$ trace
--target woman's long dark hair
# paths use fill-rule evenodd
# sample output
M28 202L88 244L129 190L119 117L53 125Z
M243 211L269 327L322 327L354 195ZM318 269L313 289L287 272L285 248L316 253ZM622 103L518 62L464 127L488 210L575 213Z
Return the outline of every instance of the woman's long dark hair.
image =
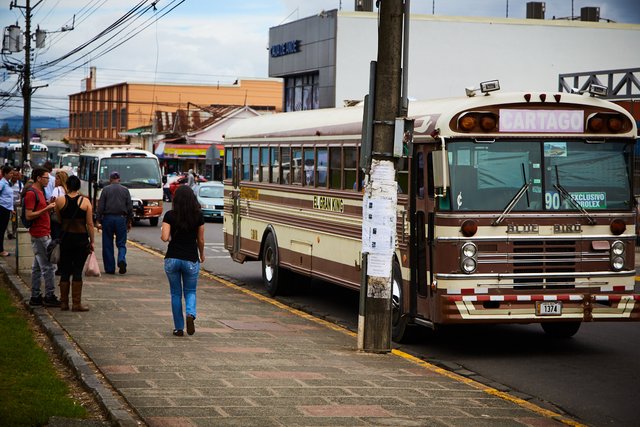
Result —
M196 228L199 224L202 216L201 207L193 190L189 186L183 185L177 188L175 192L172 204L172 208L176 216L175 227L178 229L186 231Z

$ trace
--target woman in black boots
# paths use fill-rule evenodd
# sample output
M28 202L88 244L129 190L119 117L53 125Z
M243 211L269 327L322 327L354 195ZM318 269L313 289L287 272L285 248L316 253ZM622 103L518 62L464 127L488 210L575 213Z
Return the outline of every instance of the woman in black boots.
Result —
M68 296L71 287L72 303L71 311L89 311L86 306L81 305L82 285L83 287L82 275L85 261L90 252L94 252L94 231L92 207L88 198L79 194L80 184L79 178L75 176L70 176L67 181L67 195L57 198L55 209L62 225L60 253L61 257L59 265L61 273L60 288L61 310L69 310ZM69 282L72 276L74 281Z

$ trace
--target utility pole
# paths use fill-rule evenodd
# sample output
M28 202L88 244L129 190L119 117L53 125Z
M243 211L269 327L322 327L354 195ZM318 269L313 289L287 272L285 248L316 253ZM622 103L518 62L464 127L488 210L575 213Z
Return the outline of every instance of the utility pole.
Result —
M361 304L358 329L358 348L365 351L382 353L391 351L391 301L393 260L395 252L396 235L397 185L395 174L394 151L394 138L396 134L397 119L402 113L401 102L402 77L401 70L403 43L403 18L404 4L403 0L383 0L380 4L380 14L377 63L375 67L375 86L373 105L373 142L371 154L371 163L365 185L363 200L363 254L367 254L363 263L364 272L360 298Z
M31 81L31 27L32 9L30 0L25 0L25 6L21 6L17 5L16 0L12 0L10 4L10 9L14 8L24 9L25 21L24 45L25 55L25 62L22 71L22 86L21 91L23 99L23 118L22 141L22 166L24 172L30 158L30 131L31 99L32 92ZM37 6L42 0L35 5Z
M31 20L31 13L30 0L26 0L25 15L25 62L23 72L23 84L22 88L24 115L23 116L23 134L22 157L22 167L24 171L30 159L30 127L31 105L31 69L30 65L31 47L31 34L30 30Z

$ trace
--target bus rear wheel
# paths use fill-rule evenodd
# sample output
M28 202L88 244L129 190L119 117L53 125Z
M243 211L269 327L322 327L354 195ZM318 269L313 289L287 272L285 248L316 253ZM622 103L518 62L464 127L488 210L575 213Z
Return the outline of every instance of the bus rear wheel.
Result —
M402 281L401 269L397 261L393 260L391 290L392 291L391 306L392 340L399 343L403 341L406 337L408 318L405 314L403 298Z
M542 329L550 336L557 338L569 338L576 334L581 326L581 322L545 322L541 323Z
M285 286L282 282L286 273L279 267L279 257L277 244L273 233L269 233L265 240L262 253L262 276L265 288L269 294L273 297L282 292Z

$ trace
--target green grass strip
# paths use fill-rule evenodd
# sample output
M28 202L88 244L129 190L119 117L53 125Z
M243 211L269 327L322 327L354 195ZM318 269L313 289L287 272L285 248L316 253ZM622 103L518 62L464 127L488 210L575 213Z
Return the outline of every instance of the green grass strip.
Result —
M74 402L68 395L69 390L66 384L57 374L47 354L36 342L25 318L12 303L12 298L4 283L0 285L0 425L23 426L45 425L51 416L57 416L71 418L85 418L87 414L86 409Z

